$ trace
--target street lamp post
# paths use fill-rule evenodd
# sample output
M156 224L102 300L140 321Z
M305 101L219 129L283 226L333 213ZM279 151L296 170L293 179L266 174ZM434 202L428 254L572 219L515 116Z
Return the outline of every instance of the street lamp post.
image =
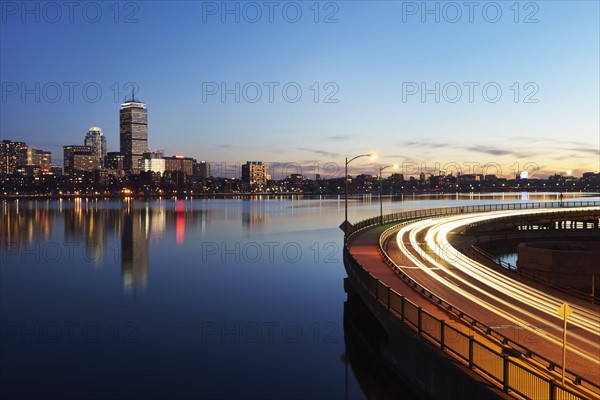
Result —
M397 164L393 164L393 165L380 166L379 181L379 193L380 213L380 224L383 224L382 201L382 171L386 169L386 168L393 167L393 169L397 169L398 165Z
M361 157L369 157L373 159L376 158L376 154L370 153L368 154L364 154L356 156L348 160L348 157L346 157L345 162L345 209L344 232L344 239L346 239L347 232L348 218L348 164L354 160Z

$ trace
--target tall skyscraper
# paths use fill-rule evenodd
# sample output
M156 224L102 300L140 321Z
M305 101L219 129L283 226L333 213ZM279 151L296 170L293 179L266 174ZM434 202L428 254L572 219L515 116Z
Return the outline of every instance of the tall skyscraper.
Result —
M121 104L120 113L120 152L124 157L124 168L127 173L139 173L140 169L139 162L142 159L143 153L148 152L147 108L145 104L135 99L133 92L130 99Z
M84 145L91 147L93 154L97 157L96 168L99 169L104 168L104 162L106 155L107 151L106 144L106 138L103 134L102 129L96 126L89 127L89 129L84 140Z

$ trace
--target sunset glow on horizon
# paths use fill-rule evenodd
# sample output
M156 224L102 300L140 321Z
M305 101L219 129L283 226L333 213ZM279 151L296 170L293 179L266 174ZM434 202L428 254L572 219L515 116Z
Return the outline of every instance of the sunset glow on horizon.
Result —
M529 169L529 176L576 175L600 170L599 81L599 2L479 3L471 9L458 3L432 2L426 10L421 2L358 2L280 3L271 10L253 2L231 2L225 10L220 2L158 2L122 3L120 13L106 7L97 21L75 9L71 23L65 10L57 21L41 8L38 16L5 7L0 36L2 83L1 139L24 141L38 148L52 151L54 163L62 163L62 145L79 144L88 127L96 123L105 133L109 152L119 150L119 106L135 90L135 96L148 107L148 147L164 150L166 156L179 154L216 164L237 164L248 160L322 167L331 162L342 167L344 158L374 147L378 152L378 162L417 165L419 172L430 172L446 165L460 165L465 174L471 167L499 166L505 178ZM360 159L351 172L377 173L377 166Z

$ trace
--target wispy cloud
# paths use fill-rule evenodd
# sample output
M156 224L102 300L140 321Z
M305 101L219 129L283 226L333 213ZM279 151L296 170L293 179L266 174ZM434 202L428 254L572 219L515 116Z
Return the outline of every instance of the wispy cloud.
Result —
M465 149L469 151L483 153L498 156L512 155L513 156L524 158L530 157L534 155L533 153L527 153L520 151L516 150L504 149L496 148L488 146L472 146Z
M338 141L347 140L353 137L352 135L335 135L331 136L326 136L325 139L327 140Z
M434 142L428 139L424 139L420 140L415 140L407 141L400 143L401 146L408 147L415 147L419 148L422 147L429 148L433 148L452 147L452 144L443 142Z
M492 148L485 146L473 146L475 147L471 147L467 148L467 150L477 152L500 156L503 155L508 155L515 154L515 152L508 150L498 149Z
M319 149L313 149L301 147L297 147L296 150L311 152L320 156L332 158L340 158L341 156L337 153L327 151Z
M563 148L568 145L569 146L583 147L585 148L591 144L579 141L566 140L548 137L540 137L518 136L512 136L505 139L512 142L527 143L536 143L547 144L548 146L557 145Z
M411 162L416 160L411 156L406 154L388 154L382 154L382 156L386 159L393 160L397 160L407 162Z
M600 149L596 148L583 147L580 147L576 148L571 148L567 150L575 151L580 153L584 153L600 156Z
M576 157L576 155L572 154L565 154L567 155L553 156L549 157L550 159L560 161L568 159L571 159Z

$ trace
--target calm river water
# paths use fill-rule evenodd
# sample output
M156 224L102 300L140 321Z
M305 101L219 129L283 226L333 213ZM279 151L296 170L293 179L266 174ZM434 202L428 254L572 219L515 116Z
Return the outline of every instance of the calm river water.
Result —
M345 292L343 288L342 233L338 226L344 218L343 199L284 199L222 200L28 200L0 202L0 397L99 398L362 398L388 392L390 397L413 396L409 387L392 388L377 370L367 358L348 357L349 336L344 331ZM529 195L527 200L518 194L407 197L402 201L384 201L384 212L440 206L558 199L556 194ZM376 198L350 202L350 221L356 221L379 214L379 204Z

